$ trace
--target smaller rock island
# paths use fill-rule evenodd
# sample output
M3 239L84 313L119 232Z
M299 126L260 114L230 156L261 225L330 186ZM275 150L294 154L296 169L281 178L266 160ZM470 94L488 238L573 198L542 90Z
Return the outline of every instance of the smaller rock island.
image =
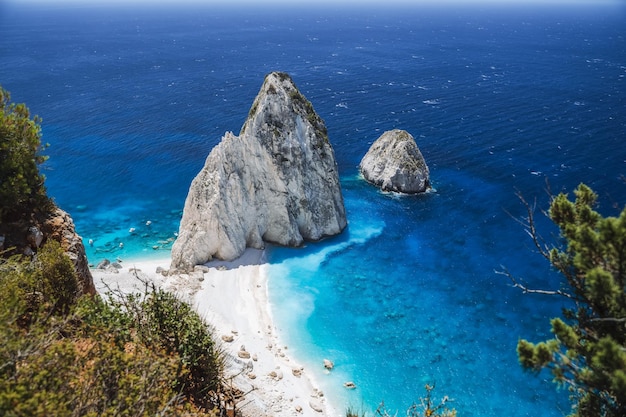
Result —
M412 135L405 130L395 129L383 133L372 145L361 161L359 166L364 179L385 191L389 191L410 194L422 193L431 190L429 174L429 169Z

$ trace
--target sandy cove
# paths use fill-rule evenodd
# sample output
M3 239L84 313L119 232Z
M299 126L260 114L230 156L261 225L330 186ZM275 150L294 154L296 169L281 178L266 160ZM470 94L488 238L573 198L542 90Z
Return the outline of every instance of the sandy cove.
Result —
M118 273L92 269L94 282L99 293L106 294L107 287L127 292L143 291L144 285L137 277L177 294L184 300L190 303L207 322L214 327L217 341L227 355L226 376L233 376L234 385L247 394L237 407L245 415L251 417L280 417L295 416L318 417L322 416L339 417L346 414L332 407L322 392L318 390L311 375L288 356L288 346L281 344L272 320L267 281L267 268L263 251L247 250L242 257L233 262L218 261L208 264L204 272L196 272L191 275L165 276L157 272L157 268L169 269L170 258L154 260L126 261ZM320 358L320 367L322 368L324 358Z

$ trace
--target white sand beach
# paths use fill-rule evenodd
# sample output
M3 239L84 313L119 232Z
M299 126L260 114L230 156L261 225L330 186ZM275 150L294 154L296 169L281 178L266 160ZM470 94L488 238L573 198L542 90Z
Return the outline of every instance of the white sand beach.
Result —
M94 269L92 273L97 290L102 294L106 293L107 287L127 292L143 291L144 285L137 276L167 290L175 292L183 299L193 305L201 316L214 327L216 339L227 355L227 376L232 376L234 385L247 394L236 407L249 417L282 416L321 416L338 417L346 413L333 408L322 392L318 390L310 371L303 368L290 357L288 347L281 343L273 323L268 295L267 272L263 251L247 250L242 257L233 262L215 262L207 265L203 272L198 271L190 275L164 276L156 271L158 267L168 270L170 263L170 258L132 262L122 262L123 267L117 273ZM322 369L324 357L318 360Z

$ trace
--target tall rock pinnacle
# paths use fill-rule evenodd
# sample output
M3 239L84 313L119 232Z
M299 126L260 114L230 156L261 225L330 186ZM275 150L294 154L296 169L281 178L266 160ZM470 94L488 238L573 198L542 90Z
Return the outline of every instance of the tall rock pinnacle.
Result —
M247 247L262 248L266 242L289 246L299 246L306 240L318 240L341 232L347 223L334 152L328 140L325 124L315 112L311 104L298 90L290 77L284 73L274 72L267 75L239 135L227 132L220 142L210 153L203 168L192 182L185 204L178 237L172 248L172 269L187 270L214 258L232 260L240 256Z

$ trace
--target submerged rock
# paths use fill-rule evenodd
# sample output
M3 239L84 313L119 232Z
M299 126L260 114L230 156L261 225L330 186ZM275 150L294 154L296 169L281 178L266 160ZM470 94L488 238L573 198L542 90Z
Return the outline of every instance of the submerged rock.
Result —
M300 92L287 74L274 72L267 75L239 135L228 132L210 153L203 168L191 184L184 208L178 237L172 248L172 269L189 270L212 259L232 260L242 255L247 247L260 249L267 242L288 246L299 246L306 240L318 240L341 232L347 223L334 152L329 142L324 122L315 112L311 104Z
M379 187L384 191L391 191L412 194L424 192L431 189L428 167L412 135L403 130L396 129L383 133L372 145L360 163L360 170L366 180Z

